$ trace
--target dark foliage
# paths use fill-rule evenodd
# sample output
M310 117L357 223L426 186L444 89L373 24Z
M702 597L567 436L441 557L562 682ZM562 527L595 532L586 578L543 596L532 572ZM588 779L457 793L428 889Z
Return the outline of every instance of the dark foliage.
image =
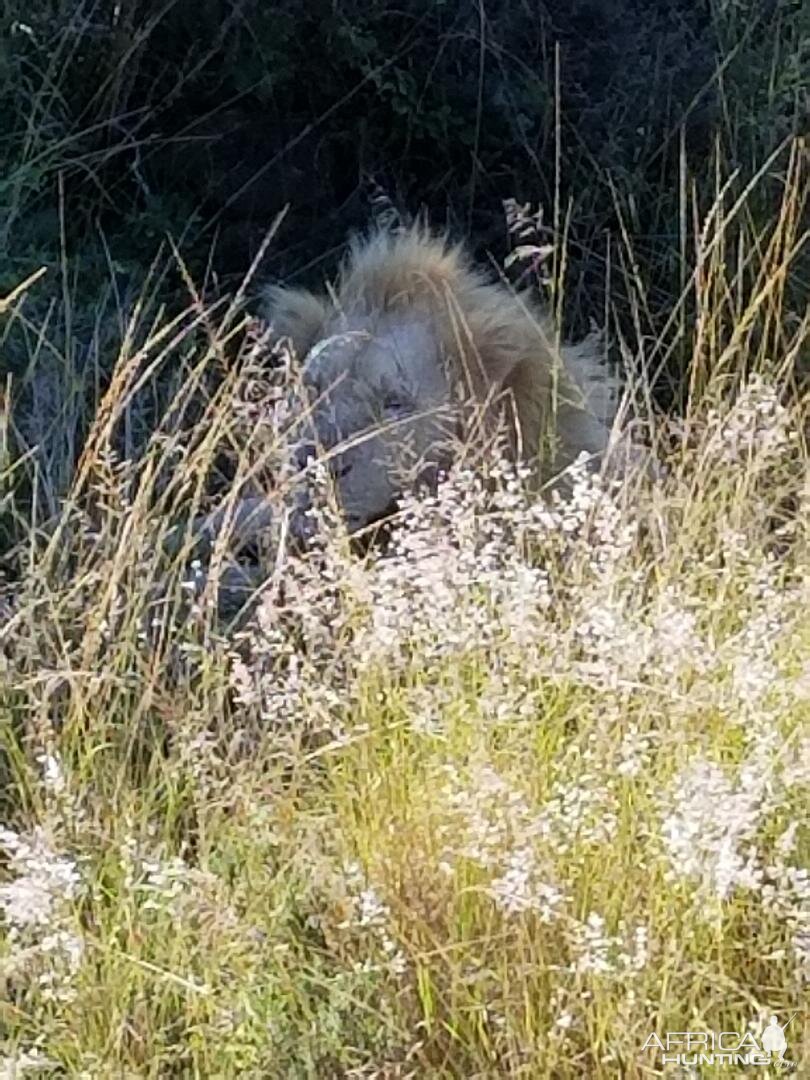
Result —
M318 0L130 0L122 4L59 0L30 5L4 0L0 92L5 125L0 152L8 177L0 188L6 211L0 237L10 255L0 285L13 283L58 240L57 177L62 185L68 241L89 266L93 239L103 233L116 266L139 273L167 232L178 238L195 271L211 264L221 278L240 277L276 214L290 210L263 269L267 274L316 279L331 265L347 231L368 221L363 178L376 177L410 212L425 207L434 221L471 236L480 253L505 251L501 200L508 195L545 205L549 222L554 201L569 218L568 314L578 330L604 311L606 236L617 231L621 207L649 293L665 309L678 278L677 212L681 147L699 173L721 129L735 128L729 155L744 153L746 139L759 158L803 120L801 51L810 19L800 0L721 5L711 0L578 0L402 1ZM785 66L773 72L776 41L784 41ZM728 105L740 99L746 110L730 118ZM98 247L95 252L105 272L108 256Z

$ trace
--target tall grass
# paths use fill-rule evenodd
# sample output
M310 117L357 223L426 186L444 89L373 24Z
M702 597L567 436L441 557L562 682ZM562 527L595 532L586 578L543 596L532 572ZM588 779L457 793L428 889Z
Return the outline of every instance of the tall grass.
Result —
M267 370L261 327L246 335L241 305L209 306L191 289L189 307L172 319L155 304L150 284L121 330L118 360L81 451L70 442L76 411L56 403L72 480L64 496L57 465L30 453L29 440L5 412L0 427L0 509L14 543L0 591L0 768L2 772L0 1010L5 1075L263 1077L637 1077L661 1074L661 1053L642 1049L651 1032L761 1032L771 1013L788 1021L789 1060L810 1062L805 996L810 963L807 795L810 779L806 401L799 370L808 342L808 312L787 307L785 284L806 241L806 151L798 143L748 179L719 175L713 205L701 208L683 187L683 292L662 335L650 340L644 283L635 273L629 232L620 264L637 334L620 342L637 374L652 377L678 348L690 353L692 374L683 419L651 423L663 475L615 487L579 470L569 493L528 498L519 473L493 461L488 479L455 470L433 499L407 499L386 548L357 555L326 500L318 512L318 542L305 558L285 546L283 523L256 557L257 591L233 589L225 537L204 562L166 535L192 513L278 479L279 428L288 423ZM750 206L778 169L779 209L765 228ZM56 339L27 325L32 354ZM67 286L61 311L68 350L71 294ZM24 322L19 296L8 307Z

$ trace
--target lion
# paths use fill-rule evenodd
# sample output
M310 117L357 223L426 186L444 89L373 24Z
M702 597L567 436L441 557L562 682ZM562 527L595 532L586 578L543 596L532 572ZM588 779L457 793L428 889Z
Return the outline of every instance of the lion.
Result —
M271 286L264 295L264 311L277 338L287 339L302 362L303 381L309 396L298 452L302 467L311 456L327 451L338 499L350 533L386 518L405 490L419 483L433 484L475 433L489 437L494 430L505 431L509 457L528 464L538 483L560 475L583 453L598 465L610 450L615 388L604 366L587 346L555 349L553 325L533 299L483 275L462 247L418 224L393 232L378 230L353 240L335 282L320 295L298 288Z

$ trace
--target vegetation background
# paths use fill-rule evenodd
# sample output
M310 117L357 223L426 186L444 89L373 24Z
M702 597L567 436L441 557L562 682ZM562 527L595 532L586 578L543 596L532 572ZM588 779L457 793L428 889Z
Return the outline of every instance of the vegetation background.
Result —
M574 0L566 5L498 0L488 4L406 1L402 5L283 1L269 5L234 0L20 5L4 0L0 81L4 121L0 288L7 292L41 264L57 269L63 256L76 260L84 298L111 288L131 296L167 234L174 237L197 280L207 268L224 286L240 280L277 213L290 210L260 269L264 275L317 284L332 267L349 230L368 223L368 179L373 178L410 212L426 207L432 221L470 238L479 255L506 253L502 200L508 196L544 206L547 225L565 245L566 331L577 333L609 314L628 319L624 260L645 286L650 334L660 330L683 286L694 234L683 186L704 212L715 196L718 177L740 171L730 193L739 192L781 143L807 129L808 12L800 0L673 0L656 6L633 0ZM748 205L764 222L773 208L776 187L765 182Z
M277 0L0 0L0 771L2 1075L137 1076L644 1076L660 1066L639 1052L650 1030L741 1030L800 1009L808 969L807 758L806 477L810 7L801 0L478 0ZM528 507L500 508L526 545L488 548L504 585L458 568L416 597L411 566L428 550L402 534L403 565L347 561L337 524L317 572L287 568L288 595L265 602L257 622L225 626L185 561L161 562L166 529L179 509L256 472L252 401L269 391L243 304L266 278L316 285L332 272L349 230L367 226L374 183L500 265L510 246L502 200L542 206L538 235L553 248L542 284L569 337L605 326L612 357L674 418L652 434L671 471L659 492L637 497L646 528L633 532L629 504L583 488L579 507L539 524ZM487 548L486 507L468 535L451 500L432 525L416 516L415 534ZM790 1027L790 1053L810 1062L805 1016ZM411 639L395 638L396 612L409 611ZM452 621L457 610L476 626L477 642ZM536 565L555 567L552 595ZM527 595L543 618L526 625Z

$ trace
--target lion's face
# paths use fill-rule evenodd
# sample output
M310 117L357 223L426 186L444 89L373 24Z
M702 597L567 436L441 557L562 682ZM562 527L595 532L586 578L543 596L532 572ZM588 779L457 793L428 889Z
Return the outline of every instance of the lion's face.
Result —
M310 417L299 453L338 450L330 462L338 495L350 530L354 531L388 514L403 491L417 482L432 482L439 468L446 466L453 425L450 387L435 333L427 317L398 313L342 318L326 328L323 338L312 347L304 364L304 380L309 396Z

